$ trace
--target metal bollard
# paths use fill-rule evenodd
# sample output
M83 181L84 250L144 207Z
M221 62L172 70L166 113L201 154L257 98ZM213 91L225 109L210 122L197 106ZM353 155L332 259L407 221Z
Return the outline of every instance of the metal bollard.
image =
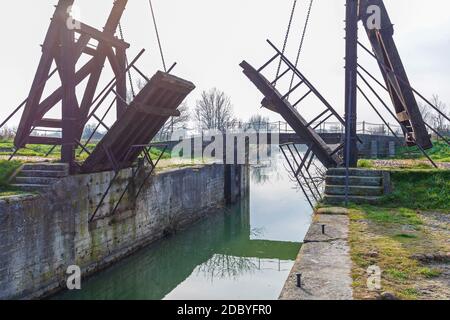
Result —
M302 274L299 273L295 276L297 276L297 287L300 288L302 287L302 280L301 282L302 278Z

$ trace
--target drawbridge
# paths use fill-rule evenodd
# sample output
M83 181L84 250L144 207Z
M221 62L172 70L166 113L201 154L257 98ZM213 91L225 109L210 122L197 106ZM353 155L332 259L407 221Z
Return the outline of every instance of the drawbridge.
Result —
M157 72L150 80L136 65L143 53L144 49L130 62L126 53L130 46L124 39L121 22L128 0L116 0L102 31L77 20L71 16L71 9L76 0L59 0L42 46L42 55L28 97L0 126L2 126L21 110L23 110L14 142L16 152L27 145L38 144L53 146L52 152L57 146L61 146L61 162L69 164L71 173L81 172L88 173L110 170L118 171L132 165L140 155L148 154L151 142L158 132L171 117L176 117L181 114L177 109L186 97L196 87L190 82L176 77L170 74L175 64L167 70L161 45L158 40L164 71ZM108 61L114 76L101 91L98 87L101 81L104 68ZM101 128L106 130L106 134L96 146L94 150L89 150L88 146L95 134ZM91 122L99 123L87 141L81 142L86 125ZM136 95L131 71L137 72L143 85L141 90ZM115 120L111 127L105 123L115 105ZM53 86L58 75L61 85L44 97L47 89ZM81 149L78 156L85 152L89 155L84 162L78 161L76 155L77 150ZM153 5L149 1L153 19L155 19ZM105 109L105 114L99 117L98 112ZM60 118L49 116L60 113ZM155 29L159 40L158 30L155 21ZM40 133L52 132L49 136Z
M419 108L416 96L420 97L429 106L449 121L448 117L411 86L393 37L394 29L383 0L346 0L346 64L345 87L345 119L343 119L311 82L306 78L298 68L301 53L307 32L314 0L310 0L302 35L295 61L290 61L285 54L298 2L294 0L282 49L277 48L272 42L267 40L275 53L267 62L257 69L245 60L240 64L244 73L263 95L262 106L282 116L291 127L307 144L307 152L302 155L294 143L282 144L280 148L288 163L290 172L297 181L312 206L314 201L320 201L321 195L319 179L308 171L316 158L326 168L345 166L347 168L356 166L358 158L358 141L361 142L357 135L357 115L358 93L362 96L396 138L403 144L410 147L416 146L435 167L437 166L425 151L433 146L428 129L448 142L433 126L425 122ZM331 117L345 126L345 138L339 146L331 146L326 144L316 130ZM362 47L377 63L384 81L384 84L358 63L358 46ZM400 126L404 137L401 139L364 91L362 85L357 83L359 78ZM372 48L368 50L358 39L358 22L363 24ZM391 102L391 107L373 87L370 82L374 82L388 92ZM273 80L267 75L270 66L275 66L276 74ZM306 99L312 96L319 100L322 110L321 112L317 104ZM317 112L317 116L307 120L312 111ZM279 85L287 82L287 89ZM348 169L346 179L348 187Z
M306 140L307 144L312 156L316 157L327 167L335 167L342 164L342 158L337 154L342 148L342 145L334 149L327 145L315 130L323 123L333 117L344 125L344 121L335 110L328 102L298 69L289 61L284 54L269 41L268 42L276 52L274 56L260 68L256 69L244 60L241 64L244 74L251 80L264 96L264 98L261 102L262 106L281 115L298 135ZM323 110L311 121L307 121L296 108L311 94L315 95L320 101L323 106ZM279 57L286 67L286 71L282 72L275 80L270 81L264 76L263 71L269 66L277 60ZM291 71L299 82L285 93L280 93L276 87L276 83L280 81L280 80ZM299 99L292 103L290 101L294 95L295 91L299 90L302 86L307 87L306 91Z

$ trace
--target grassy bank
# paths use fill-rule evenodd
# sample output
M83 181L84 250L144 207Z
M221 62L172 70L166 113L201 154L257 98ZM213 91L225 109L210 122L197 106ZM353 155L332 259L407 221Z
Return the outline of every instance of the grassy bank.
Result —
M393 187L393 193L383 199L380 205L384 207L395 207L425 210L437 210L450 212L450 170L391 170L391 176Z
M12 161L0 160L0 197L2 197L17 194L21 192L9 186L8 181L11 176L22 164L20 161Z
M450 171L438 170L393 170L392 179L394 191L391 195L385 197L378 206L360 205L351 205L350 216L350 232L349 239L353 264L352 274L355 299L373 299L378 298L382 292L388 292L401 299L449 299L450 289L447 284L450 270L449 261L433 260L433 256L441 257L450 251ZM371 266L378 266L382 272L381 290L376 291L369 291L367 284L368 275L367 270ZM430 260L425 262L417 257L430 256Z
M434 161L443 162L450 162L450 146L446 142L442 141L433 141L433 147L429 150L425 150L428 154ZM395 158L398 159L410 159L412 158L426 160L426 159L421 152L417 147L403 147L399 149Z

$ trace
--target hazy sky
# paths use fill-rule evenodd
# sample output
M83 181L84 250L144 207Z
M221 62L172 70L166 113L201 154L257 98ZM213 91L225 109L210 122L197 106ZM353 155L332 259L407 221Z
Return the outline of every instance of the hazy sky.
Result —
M268 37L281 47L293 1L282 0L153 0L168 65L177 60L178 65L173 73L195 83L198 89L188 98L190 105L194 104L202 90L216 87L224 91L231 97L236 115L243 120L258 112L277 120L277 116L269 111L260 109L261 95L242 73L239 64L244 59L258 67L273 53L265 41ZM450 2L446 0L385 0L395 27L395 39L413 86L417 88L428 97L435 93L439 94L443 100L450 103L450 61L448 57L450 50ZM34 0L8 1L0 12L0 24L3 31L0 55L0 84L2 99L0 120L26 97L40 58L40 45L44 38L56 1ZM315 0L310 27L305 43L300 68L310 80L339 111L343 114L344 38L344 0ZM132 45L128 55L132 57L142 48L149 49L139 66L147 75L152 75L161 65L147 0L130 0L123 19L123 26L126 39ZM114 0L76 0L76 4L81 8L81 20L98 28L102 28ZM309 0L302 0L299 4L292 31L289 56L295 55ZM359 116L361 120L380 122L362 101ZM373 61L361 52L360 62L379 75L379 71ZM312 112L316 105L312 101L305 112ZM361 29L360 37L363 42L367 42L365 35ZM110 76L106 73L105 81Z

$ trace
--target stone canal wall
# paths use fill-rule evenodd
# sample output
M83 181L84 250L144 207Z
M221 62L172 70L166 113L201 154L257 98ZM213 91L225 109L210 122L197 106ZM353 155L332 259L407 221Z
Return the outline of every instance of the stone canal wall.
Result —
M236 199L246 191L248 186L248 171L246 166L236 166L231 169L224 166L215 164L160 172L151 178L137 199L134 195L140 182L133 183L114 215L110 214L132 174L132 169L122 171L114 184L94 220L89 221L101 198L114 176L114 172L106 172L94 174L73 176L65 178L52 187L48 193L36 196L13 197L0 200L0 299L27 298L38 298L58 290L65 285L67 266L74 265L81 267L83 276L93 273L132 253L138 249L210 214L230 200Z

